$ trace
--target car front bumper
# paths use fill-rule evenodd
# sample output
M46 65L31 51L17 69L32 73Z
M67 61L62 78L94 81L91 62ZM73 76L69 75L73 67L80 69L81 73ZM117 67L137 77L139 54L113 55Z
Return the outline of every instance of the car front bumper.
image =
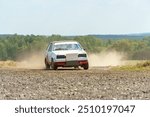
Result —
M59 62L61 61L57 62L54 62L54 66L55 65L59 67L69 67L82 66L88 64L88 60L79 60L77 61L63 61Z

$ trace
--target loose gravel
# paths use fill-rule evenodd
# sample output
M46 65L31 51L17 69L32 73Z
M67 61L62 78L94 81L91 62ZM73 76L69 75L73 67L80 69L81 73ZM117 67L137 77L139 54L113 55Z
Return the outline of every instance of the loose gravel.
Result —
M47 99L56 100L60 99L67 100L76 100L83 99L81 100L90 99L104 99L150 99L150 71L120 71L104 70L96 68L92 68L88 70L74 70L70 69L66 70L65 69L61 70L55 70L57 71L52 70L36 69L7 69L1 68L0 71L0 99L4 99L8 100L13 99L18 99L20 100L25 99L29 100L30 99L40 99L44 100Z

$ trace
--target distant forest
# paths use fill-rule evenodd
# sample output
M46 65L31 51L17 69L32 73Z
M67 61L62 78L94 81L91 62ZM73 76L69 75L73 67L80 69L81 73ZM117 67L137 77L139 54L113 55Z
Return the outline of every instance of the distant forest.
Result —
M49 36L31 35L19 35L16 34L12 35L1 35L0 38L0 60L16 60L18 56L19 56L25 53L41 52L45 53L44 52L49 42L53 41L64 40L74 40L79 42L88 53L99 53L103 51L110 51L114 50L118 52L122 52L127 54L128 55L128 59L137 60L145 60L150 59L150 36L146 36L141 38L142 39L130 39L126 38L118 39L102 39L95 36L75 36L71 37L56 35Z

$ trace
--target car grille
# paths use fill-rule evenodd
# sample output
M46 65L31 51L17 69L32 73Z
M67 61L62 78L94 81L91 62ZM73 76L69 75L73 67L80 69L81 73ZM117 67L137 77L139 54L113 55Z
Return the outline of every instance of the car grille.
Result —
M67 61L78 60L78 54L68 54L67 53L66 58Z

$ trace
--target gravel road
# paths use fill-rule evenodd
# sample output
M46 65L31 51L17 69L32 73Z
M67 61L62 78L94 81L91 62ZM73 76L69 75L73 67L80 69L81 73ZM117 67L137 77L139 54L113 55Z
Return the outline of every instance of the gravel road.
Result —
M87 70L59 70L53 71L55 70L33 69L7 69L1 68L0 71L0 99L53 99L51 100L58 99L84 99L139 99L150 99L150 71L114 71L106 69L105 70L97 68L92 68L86 71Z

